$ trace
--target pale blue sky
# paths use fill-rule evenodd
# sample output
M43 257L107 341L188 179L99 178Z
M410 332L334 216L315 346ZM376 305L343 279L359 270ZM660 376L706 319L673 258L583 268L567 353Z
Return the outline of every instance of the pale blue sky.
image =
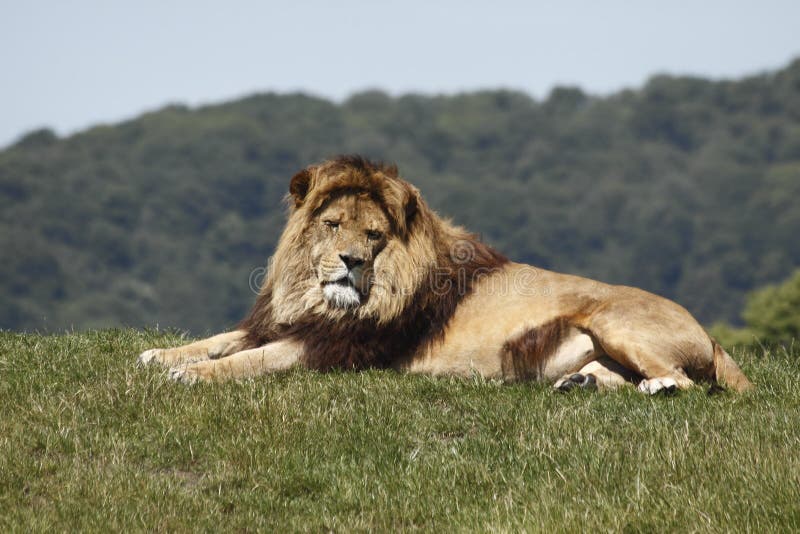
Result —
M732 78L781 67L800 54L800 1L774 0L742 1L502 1L300 1L290 2L150 0L125 1L107 0L0 0L0 146L5 146L27 130L48 125L63 135L99 123L115 122L172 102L199 104L232 99L252 92L301 90L339 100L364 88L381 88L395 95L406 92L447 93L484 88L509 87L542 97L556 84L577 84L591 93L604 94L626 87L640 86L651 74L662 72Z

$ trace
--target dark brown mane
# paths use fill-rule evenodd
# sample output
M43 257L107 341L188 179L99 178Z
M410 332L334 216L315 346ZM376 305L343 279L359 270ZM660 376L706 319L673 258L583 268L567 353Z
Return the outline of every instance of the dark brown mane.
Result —
M362 369L368 367L384 368L411 357L419 347L440 340L447 324L461 301L472 292L474 283L508 262L507 258L476 240L469 241L475 251L474 257L465 263L454 263L448 254L442 257L437 269L431 273L426 284L418 289L409 305L398 319L386 325L379 325L375 321L363 320L341 321L320 321L313 318L292 326L285 334L305 342L304 364L309 368L321 370L338 369Z
M348 185L381 187L385 183L391 183L397 196L401 193L411 197L411 202L406 198L406 217L396 216L408 224L406 235L417 233L432 241L431 259L436 260L399 315L388 321L360 317L354 312L337 319L310 313L287 324L277 324L274 319L273 286L266 285L248 316L237 327L247 331L247 347L257 347L288 336L304 343L303 363L310 368L324 370L337 368L354 369L369 367L386 367L411 356L421 346L438 341L461 300L472 292L475 282L506 264L509 260L473 236L442 221L415 193L415 189L398 177L396 166L372 162L359 156L341 156L323 165L324 172L346 175L338 184L328 182L321 186L319 175L300 176L300 191L315 178L319 190L311 188L302 192L304 198L313 198L297 205L310 211L329 192ZM457 250L466 251L462 258Z

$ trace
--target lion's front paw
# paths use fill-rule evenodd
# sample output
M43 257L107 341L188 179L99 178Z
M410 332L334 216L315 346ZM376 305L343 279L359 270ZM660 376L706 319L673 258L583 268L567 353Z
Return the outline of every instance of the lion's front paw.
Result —
M214 377L213 372L211 367L204 363L194 364L182 365L178 367L174 367L169 370L169 379L180 383L189 385L203 381L207 382L212 381Z
M146 366L155 363L162 363L160 357L164 349L150 349L141 353L137 359L137 365L142 366Z

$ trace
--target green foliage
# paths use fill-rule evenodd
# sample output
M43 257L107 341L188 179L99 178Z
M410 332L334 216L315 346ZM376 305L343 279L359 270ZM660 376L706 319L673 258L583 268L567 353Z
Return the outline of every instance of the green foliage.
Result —
M764 359L745 352L734 355L758 387L748 395L721 394L710 398L701 387L669 397L646 398L632 388L612 393L557 394L545 385L403 375L386 371L323 374L299 370L238 383L187 387L167 382L163 370L135 368L135 355L145 348L184 343L178 336L151 331L114 330L55 336L0 333L0 530L5 531L399 531L586 531L623 531L788 532L800 530L800 486L794 473L800 472L800 392L798 360L778 351Z
M241 319L254 297L248 279L269 257L282 229L287 181L299 168L338 153L354 152L399 163L403 176L418 185L434 208L480 234L513 259L612 282L639 286L677 300L705 322L737 320L748 291L783 279L800 264L800 209L800 60L780 71L733 82L659 76L640 89L597 98L574 88L558 88L541 103L516 91L488 91L450 96L391 96L375 91L358 94L340 104L303 95L258 94L235 102L195 109L174 105L115 126L101 126L61 140L48 130L34 131L0 154L0 328L54 331L116 325L179 327L197 333L217 331Z
M745 328L735 328L723 323L716 323L710 331L724 344L729 346L738 345L744 346L757 344L768 345L790 345L796 341L800 341L800 270L796 270L793 275L782 283L777 285L768 285L748 294L742 316L746 324Z
M743 316L747 324L758 338L769 343L788 343L795 339L800 339L800 269L790 278L780 285L770 285L752 293L748 298Z

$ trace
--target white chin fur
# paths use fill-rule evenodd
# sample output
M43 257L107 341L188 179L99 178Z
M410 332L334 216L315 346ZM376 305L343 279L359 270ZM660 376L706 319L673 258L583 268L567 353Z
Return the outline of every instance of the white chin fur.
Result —
M352 308L357 307L360 303L360 296L356 290L356 289L350 286L345 286L337 284L328 284L323 287L323 296L330 306L338 308Z

